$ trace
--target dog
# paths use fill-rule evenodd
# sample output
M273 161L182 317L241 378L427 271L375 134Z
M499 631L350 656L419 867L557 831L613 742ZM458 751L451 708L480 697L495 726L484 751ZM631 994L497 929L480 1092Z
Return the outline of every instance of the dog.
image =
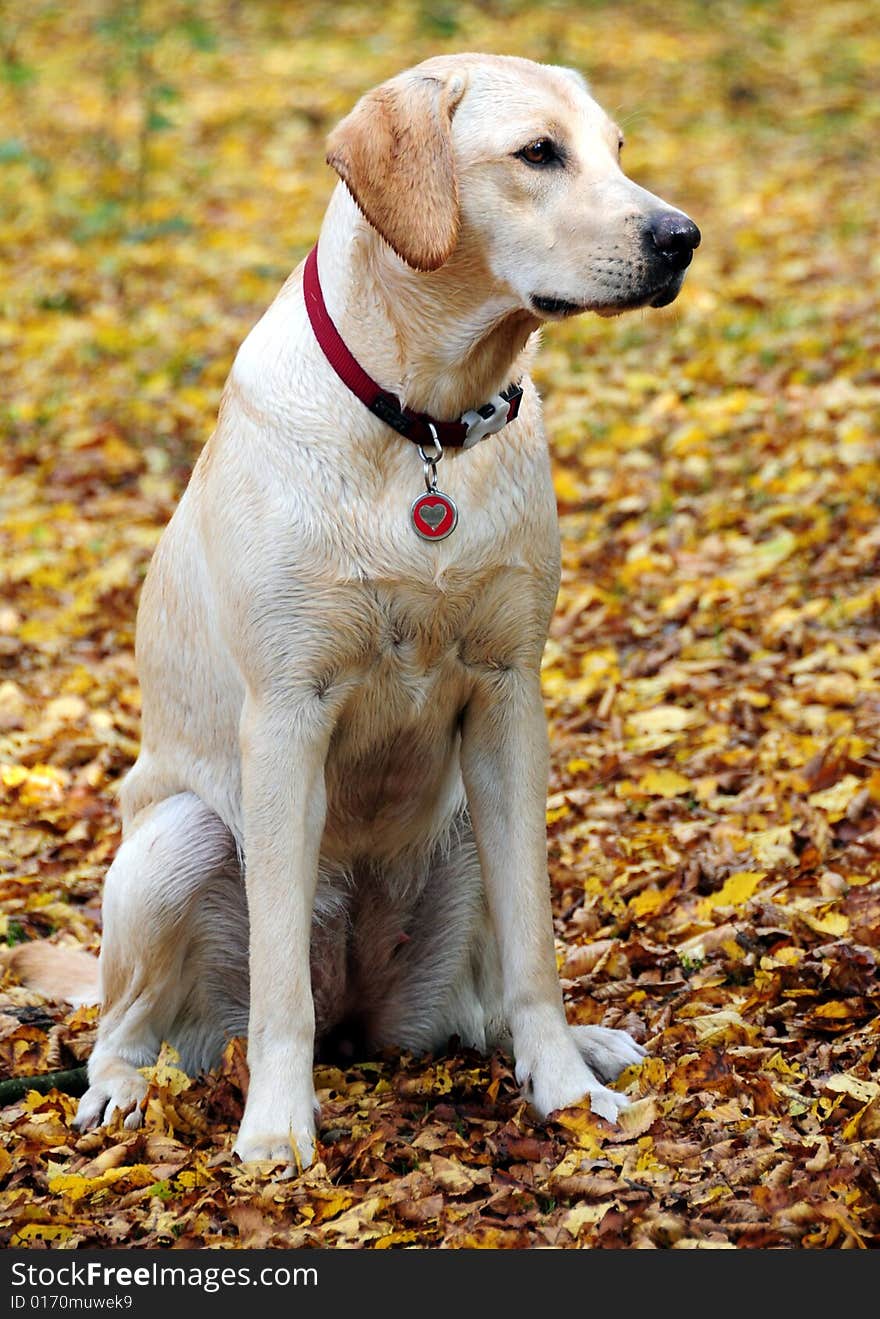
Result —
M103 1009L76 1125L86 1129L123 1112L127 1128L139 1125L146 1084L140 1072L167 1039L191 1073L216 1064L228 1036L247 1033L250 1086L235 1149L241 1159L306 1167L315 1156L315 1046L349 1055L386 1046L429 1052L456 1035L466 1046L512 1050L517 1080L541 1117L589 1096L593 1111L614 1122L627 1101L606 1084L645 1053L624 1031L567 1025L555 963L546 859L548 740L538 671L561 576L557 512L538 398L528 373L541 325L590 310L605 317L674 300L701 234L690 218L626 178L619 161L622 136L575 71L512 57L466 54L433 58L368 92L329 136L327 160L339 176L314 250L241 345L223 395L217 427L155 552L140 601L135 649L143 698L143 747L121 790L123 841L106 878L101 961L33 944L19 966L72 1000L100 999Z

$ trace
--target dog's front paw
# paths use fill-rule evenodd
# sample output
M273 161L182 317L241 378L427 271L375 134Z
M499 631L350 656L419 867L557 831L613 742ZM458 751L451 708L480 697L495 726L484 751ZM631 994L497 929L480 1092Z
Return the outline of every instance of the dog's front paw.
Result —
M625 1068L638 1064L646 1057L646 1050L624 1031L598 1026L571 1026L570 1030L580 1054L589 1067L604 1082L614 1081Z
M617 1122L620 1114L630 1106L627 1097L604 1086L587 1066L581 1063L581 1069L574 1069L563 1078L556 1076L533 1078L527 1093L533 1106L543 1119L555 1110L579 1104L584 1098L589 1097L592 1111L613 1124Z
M292 1170L303 1170L312 1164L315 1150L315 1126L297 1128L291 1125L288 1131L247 1129L244 1121L234 1146L234 1153L245 1163L262 1163L269 1162L286 1164Z
M605 1087L581 1056L572 1035L565 1035L557 1047L552 1049L545 1045L531 1053L517 1053L516 1076L527 1098L543 1119L553 1111L578 1104L586 1097L590 1098L592 1111L612 1123L616 1123L620 1113L629 1107L628 1098Z
M315 1134L316 1102L312 1086L302 1087L301 1103L291 1102L291 1093L295 1088L294 1084L284 1086L284 1098L280 1098L270 1087L261 1092L259 1085L255 1087L252 1075L251 1087L234 1150L241 1160L248 1163L279 1162L288 1165L291 1172L307 1168L313 1162L315 1147Z
M249 1049L250 1084L243 1117L233 1151L245 1163L285 1163L288 1167L288 1175L307 1168L314 1160L317 1108L310 1055L307 1063L292 1049L285 1049L283 1042L274 1049L266 1047L254 1056Z

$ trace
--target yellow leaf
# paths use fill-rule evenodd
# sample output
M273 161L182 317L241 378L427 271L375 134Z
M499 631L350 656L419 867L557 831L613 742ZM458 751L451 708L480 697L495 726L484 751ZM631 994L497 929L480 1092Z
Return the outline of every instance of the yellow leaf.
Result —
M59 1224L32 1222L26 1224L16 1231L9 1244L14 1247L21 1244L30 1243L36 1240L55 1241L65 1241L73 1236L74 1232L71 1227Z
M792 846L792 827L787 825L757 831L749 834L748 845L752 856L757 863L769 868L781 864L792 864L796 859Z
M70 777L67 772L50 765L38 764L25 771L24 779L16 775L16 782L6 786L20 786L19 801L23 806L41 806L62 800L64 788L68 785Z
M807 799L810 804L827 812L829 821L833 823L843 818L850 802L853 798L864 786L864 781L852 774L848 774L831 787L827 789L813 793Z
M205 1179L204 1175L196 1170L188 1169L180 1172L175 1179L177 1186L182 1189L190 1189L200 1185L204 1185Z
M739 871L730 876L719 891L703 899L697 906L698 915L702 917L709 914L715 907L741 905L751 898L760 882L766 876L764 871Z
M611 1206L608 1202L600 1202L595 1204L580 1203L568 1211L562 1218L560 1224L572 1237L576 1239L581 1229L586 1225L592 1225L600 1221Z
M316 1199L315 1205L317 1212L316 1222L326 1222L335 1218L350 1207L354 1202L354 1198L346 1192L341 1191L337 1193L332 1193L328 1196Z
M560 503L567 504L576 504L584 500L584 485L577 480L574 474L570 469L559 467L554 472L553 478L556 495Z
M603 1157L603 1146L597 1118L584 1106L567 1108L559 1111L555 1118L556 1122L572 1134L580 1150L592 1157Z
M676 618L680 617L689 611L697 600L698 592L695 586L690 583L685 583L660 600L659 609L663 616L667 618Z
M672 798L688 793L691 789L691 784L689 780L672 769L663 769L659 770L649 770L639 781L638 786L642 792L650 796L658 796L664 798Z
M415 1243L419 1241L419 1237L417 1232L411 1229L403 1229L399 1230L395 1230L386 1236L376 1240L373 1248L378 1250L391 1248L395 1246Z
M776 537L756 544L748 545L729 575L730 580L740 586L748 585L770 574L781 563L794 552L798 544L797 537L790 530L783 530Z
M549 1175L550 1181L567 1178L579 1172L584 1161L584 1156L580 1149L575 1148L569 1150L560 1162L551 1171Z
M742 688L737 691L737 698L757 709L765 708L771 704L771 697L765 692L756 690L749 688Z
M632 714L627 720L627 730L636 735L678 732L704 722L706 717L698 711L679 706L664 704L645 711Z
M876 1117L877 1103L872 1101L858 1109L842 1129L842 1136L845 1141L852 1141L859 1138L868 1139L875 1135L877 1130L876 1122L871 1122L872 1116ZM863 1125L870 1125L871 1130L866 1133L863 1129Z
M729 1098L711 1108L701 1110L697 1115L698 1118L706 1118L713 1121L724 1122L736 1122L744 1120L746 1116L735 1098Z
M756 1029L745 1022L737 1011L731 1009L722 1009L715 1013L695 1016L689 1020L695 1030L698 1043L705 1046L716 1045L740 1045L750 1043L756 1033Z
M821 1018L833 1020L839 1019L844 1020L849 1018L853 1015L850 1005L842 1001L837 1000L833 1000L815 1007L814 1015Z
M772 956L763 956L760 961L760 967L765 970L771 970L781 966L794 966L804 957L804 950L793 945L788 945L781 948Z
M661 889L649 888L634 896L628 903L628 909L636 918L654 914L670 902L678 891L678 884L674 880Z
M783 1056L780 1051L776 1051L765 1064L765 1069L775 1071L780 1075L800 1079L802 1075L798 1065L791 1065Z
M660 1088L665 1084L667 1074L665 1062L660 1058L648 1057L641 1063L638 1077L640 1087L645 1089Z
M829 912L821 917L815 917L807 913L799 913L800 918L809 928L818 933L825 934L835 937L840 937L847 933L850 927L849 919L843 912Z
M142 1073L148 1081L164 1089L172 1095L179 1095L189 1088L192 1079L178 1066L179 1060L179 1055L173 1047L164 1043L156 1063L152 1068L141 1068Z
M824 1088L837 1093L849 1095L864 1104L880 1096L880 1083L855 1077L848 1073L843 1073L830 1076L822 1083Z
M642 1135L653 1125L658 1115L658 1109L655 1100L651 1097L644 1097L636 1100L619 1114L617 1125L619 1131L631 1139ZM653 1145L649 1140L648 1145Z
M324 1231L357 1242L359 1246L364 1242L387 1236L394 1228L389 1224L373 1225L373 1218L385 1208L387 1199L379 1194L368 1199L358 1202L336 1218L326 1224Z
M142 1187L152 1184L155 1180L155 1172L144 1164L118 1167L109 1169L95 1177L85 1177L78 1174L63 1174L49 1178L48 1187L50 1192L64 1196L74 1202L111 1186L116 1182L124 1180L130 1188Z

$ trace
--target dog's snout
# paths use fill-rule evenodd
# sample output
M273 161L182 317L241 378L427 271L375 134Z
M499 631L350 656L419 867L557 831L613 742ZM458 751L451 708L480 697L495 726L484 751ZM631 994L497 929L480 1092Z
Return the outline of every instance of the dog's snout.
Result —
M655 213L648 219L647 234L650 242L667 262L676 270L684 270L690 264L694 250L701 242L701 235L697 225L681 212L664 210Z

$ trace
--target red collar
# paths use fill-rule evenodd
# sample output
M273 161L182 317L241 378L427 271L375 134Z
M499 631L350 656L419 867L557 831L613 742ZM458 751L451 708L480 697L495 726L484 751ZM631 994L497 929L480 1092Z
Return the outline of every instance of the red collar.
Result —
M420 446L430 446L436 437L443 448L469 448L488 435L498 431L517 417L523 390L520 385L512 385L478 408L468 411L458 421L442 421L400 405L396 395L382 389L362 368L346 346L328 313L319 281L316 244L306 259L303 280L305 303L310 322L318 343L337 375L368 409L407 439Z

